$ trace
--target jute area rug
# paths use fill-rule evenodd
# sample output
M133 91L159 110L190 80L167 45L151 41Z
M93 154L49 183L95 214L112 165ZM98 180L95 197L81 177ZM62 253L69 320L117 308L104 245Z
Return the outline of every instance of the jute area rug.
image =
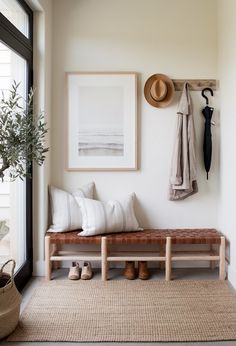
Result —
M186 341L236 340L236 295L226 282L214 281L174 281L170 282L160 281L111 281L103 282L95 280L81 281L57 280L59 281L42 282L36 289L28 305L22 314L19 325L13 334L9 337L7 341L55 341L100 342L111 341L122 342Z

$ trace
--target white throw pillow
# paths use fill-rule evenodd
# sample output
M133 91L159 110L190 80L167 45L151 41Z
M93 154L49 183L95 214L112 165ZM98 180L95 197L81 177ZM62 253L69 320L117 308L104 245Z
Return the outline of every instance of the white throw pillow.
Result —
M94 183L90 183L76 190L72 194L68 192L64 191L53 186L50 186L49 190L50 194L51 216L52 220L52 224L49 228L48 232L64 232L79 229L81 229L82 225L82 217L80 209L76 201L75 197L93 198L94 190Z
M132 194L122 202L116 200L105 203L95 200L85 198L75 197L81 210L83 222L82 223L82 227L83 231L78 235L85 236L89 236L108 233L112 233L130 231L135 231L140 230L138 223L135 216L133 204L134 198L134 194Z

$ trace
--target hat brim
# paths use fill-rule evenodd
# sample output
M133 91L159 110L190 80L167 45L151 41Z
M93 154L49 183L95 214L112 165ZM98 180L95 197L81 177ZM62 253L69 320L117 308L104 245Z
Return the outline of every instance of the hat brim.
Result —
M163 108L170 104L174 98L175 90L174 84L172 80L165 75L163 74L155 74L151 76L150 76L147 80L144 87L144 95L148 103L153 106L159 108ZM167 87L167 93L164 99L160 101L156 101L151 95L150 90L152 85L155 80L159 80L160 79L166 83Z

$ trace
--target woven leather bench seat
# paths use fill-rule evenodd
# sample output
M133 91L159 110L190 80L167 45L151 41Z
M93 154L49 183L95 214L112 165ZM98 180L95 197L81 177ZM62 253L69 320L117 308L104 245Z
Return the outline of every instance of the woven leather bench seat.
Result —
M166 244L166 237L171 237L172 244L220 244L222 234L214 229L148 229L141 231L137 232L119 233L114 234L106 235L107 240L107 244Z
M76 231L66 232L60 233L48 232L47 231L46 236L50 236L50 243L55 244L101 244L101 235L89 237L80 236L78 235L79 231L78 230Z
M59 233L47 232L45 238L45 275L47 279L51 279L51 270L53 263L55 268L59 268L59 261L65 261L92 260L101 262L102 276L103 281L107 279L108 267L108 262L131 261L150 261L164 263L165 267L165 277L167 281L171 279L171 270L172 262L179 261L209 261L213 268L215 262L219 262L219 276L220 280L225 280L225 239L223 235L215 229L203 228L198 229L146 229L142 231L116 233L85 237L79 235L79 230L69 232ZM71 251L62 249L63 244L91 244L98 245L99 250ZM182 253L171 248L176 244L208 245L209 250L203 250L198 253L192 247L184 251L189 253ZM127 251L119 251L109 245L150 245L155 244L154 249L148 250L148 246L145 246L140 250L133 251L132 247Z
M127 232L108 234L86 237L78 235L79 231L66 232L62 233L47 232L47 235L50 236L50 243L57 244L100 244L102 236L106 236L107 240L107 244L166 244L166 237L171 237L172 244L220 244L222 234L215 229L144 229L146 230L135 232Z

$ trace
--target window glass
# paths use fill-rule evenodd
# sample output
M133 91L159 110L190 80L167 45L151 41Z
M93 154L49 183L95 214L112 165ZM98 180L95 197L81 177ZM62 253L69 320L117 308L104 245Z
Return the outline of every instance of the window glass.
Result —
M2 183L0 179L0 264L4 263L7 259L14 258L16 261L17 269L21 267L25 261L26 257L26 190L25 181L18 179L14 182L11 182L7 176ZM0 96L3 93L5 97L7 97L13 81L20 82L20 86L18 89L19 94L25 98L26 98L26 82L27 64L26 60L21 57L10 49L4 44L0 42Z
M29 18L27 14L24 10L16 0L0 0L0 12L20 31L28 38L29 38Z

